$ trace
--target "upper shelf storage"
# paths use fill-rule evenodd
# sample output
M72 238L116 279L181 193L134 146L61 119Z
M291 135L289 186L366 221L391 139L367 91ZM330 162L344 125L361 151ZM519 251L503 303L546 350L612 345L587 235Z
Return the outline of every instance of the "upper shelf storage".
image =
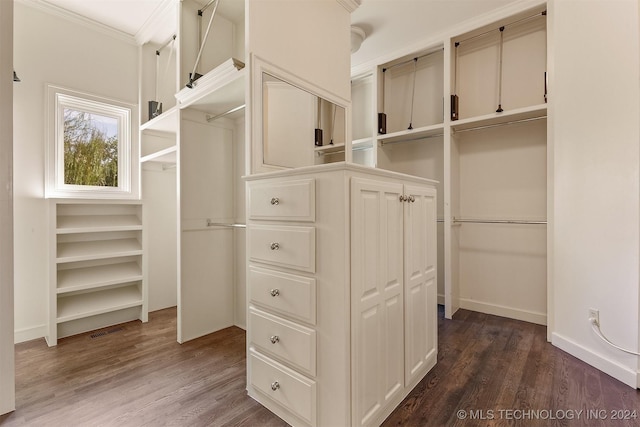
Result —
M455 37L451 41L453 62L451 79L452 95L457 98L457 117L451 112L452 127L459 129L470 127L470 123L479 124L496 124L522 118L529 118L546 114L544 106L546 99L546 12L544 7L540 7Z
M176 98L180 107L183 108L191 107L195 109L204 111L211 114L222 114L240 105L244 104L244 89L245 85L244 80L245 74L244 63L234 58L231 58L198 79L193 83L191 88L185 87L176 94Z
M444 121L443 105L444 89L444 52L441 46L436 48L404 57L379 67L380 89L378 103L378 111L384 115L382 120L386 123L379 123L378 134L401 136L405 133L422 129L429 133L434 125L441 125Z

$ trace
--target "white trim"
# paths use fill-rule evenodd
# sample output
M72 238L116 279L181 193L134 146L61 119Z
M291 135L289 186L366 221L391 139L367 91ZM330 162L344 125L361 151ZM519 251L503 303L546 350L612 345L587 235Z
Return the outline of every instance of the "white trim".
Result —
M137 129L134 133L133 117L137 117L137 107L134 105L48 84L46 90L45 116L47 120L45 128L46 133L45 142L45 198L66 198L127 199L138 199L138 180L139 172ZM117 120L119 140L118 147L118 187L104 187L69 185L63 183L64 166L62 152L62 111L65 106L84 111L91 112L111 117Z
M537 312L510 307L473 300L465 298L459 298L459 308L470 310L493 315L515 319L542 325L546 325L547 317L546 313Z
M134 39L138 45L142 45L152 40L158 32L158 28L164 26L168 19L172 19L171 14L175 13L178 1L176 0L162 0L162 3L156 8L152 14L135 34Z
M50 3L45 0L15 0L16 2L32 8L37 9L50 15L56 16L85 27L92 30L114 38L131 45L136 45L136 39L131 35L125 32L91 19L65 9Z
M14 335L14 343L16 344L36 339L45 338L47 330L46 325L42 325L34 326L17 330L15 330Z
M445 298L444 294L437 294L437 304L440 305L445 305Z
M602 355L598 354L587 348L555 332L552 335L552 344L564 351L605 373L613 377L631 387L636 388L640 386L640 373Z

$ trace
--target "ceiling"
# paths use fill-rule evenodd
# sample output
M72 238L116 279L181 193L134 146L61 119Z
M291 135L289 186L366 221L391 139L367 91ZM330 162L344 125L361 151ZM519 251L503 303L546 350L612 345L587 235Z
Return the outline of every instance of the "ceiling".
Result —
M458 23L515 1L516 0L362 0L361 6L352 13L352 24L360 27L365 31L366 37L360 49L352 55L352 65L356 66L387 55L400 48L416 45ZM173 0L34 0L63 9L101 23L134 37L142 30L145 24L154 13ZM243 14L244 0L222 0L220 8L224 10L224 15L234 21ZM197 0L204 5L208 0Z

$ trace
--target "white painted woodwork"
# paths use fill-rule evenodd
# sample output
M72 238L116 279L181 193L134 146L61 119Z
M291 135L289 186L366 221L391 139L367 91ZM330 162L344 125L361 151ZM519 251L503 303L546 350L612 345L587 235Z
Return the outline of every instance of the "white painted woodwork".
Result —
M424 188L413 186L405 186L405 195L412 197L416 200L404 205L404 237L405 323L405 384L409 385L421 379L426 371L435 363L437 351L437 312L433 310L437 303L437 240L433 237L437 235L436 220L436 190L432 188Z
M52 200L50 204L51 244L49 307L49 319L47 341L50 346L56 345L59 338L136 319L147 322L148 300L145 258L143 220L143 210L141 202L107 201Z
M251 204L249 207L250 219L257 220L266 220L270 219L274 220L307 221L313 222L315 219L315 181L311 179L290 181L276 185L272 184L258 185L252 185L250 188L251 193L250 198Z
M315 227L274 226L270 225L250 225L247 230L248 259L251 261L304 271L311 273L315 272L316 256L315 246L316 238Z
M307 378L288 368L250 349L248 357L248 363L253 374L251 378L251 385L275 401L291 410L294 415L298 417L308 425L316 425L316 407L315 403L316 393L316 382Z
M553 183L548 181L546 121L547 107L544 96L547 61L546 16L541 15L546 5L540 1L481 17L468 25L452 29L411 50L405 49L365 68L359 67L352 83L354 132L354 151L362 146L367 149L353 152L354 160L384 169L438 180L437 188L442 197L438 199L437 289L437 300L445 305L445 316L450 318L459 307L543 324L547 323L546 293L547 283L547 229L545 225L491 225L470 223L458 224L455 219L490 219L546 221L548 190ZM499 103L499 27L505 25L502 72L502 98ZM460 96L460 120L451 120L449 93ZM377 135L377 112L385 112L387 119L387 134ZM496 112L500 102L504 111Z
M13 211L13 101L13 0L0 2L0 416L15 409L15 386L14 335L14 250Z
M312 329L262 311L250 306L249 311L249 326L252 331L252 343L264 353L290 364L295 368L307 373L312 376L316 376L316 331Z
M259 267L251 264L248 269L248 280L250 284L248 292L250 303L262 305L271 311L291 317L313 325L316 321L316 280L312 278Z
M402 183L385 183L354 178L351 182L351 243L352 277L351 281L352 303L352 320L354 374L354 418L356 425L368 425L374 423L384 409L404 391L404 359L402 350L404 346L404 298L403 203L399 198L404 195Z
M249 395L294 426L354 425L379 425L436 362L436 318L435 277L436 271L435 190L433 181L347 163L328 164L247 176L248 227L247 232L248 282L249 292L247 303L252 313L247 335ZM277 188L311 179L315 191L315 221L311 224L303 220L283 220L277 217L252 220L253 195L257 194L267 203L266 198L253 188ZM250 255L264 249L265 244L250 236L256 230L278 230L278 236L299 229L315 229L315 271L290 268L265 257L259 261ZM292 355L274 352L267 329L283 323L295 330L315 331L316 370L312 372L295 360L300 349ZM315 387L311 407L316 416L310 420L293 406L295 402L283 398L269 388L276 376L265 378L265 366L285 367ZM418 268L417 280L412 284L419 299L410 302L414 311L406 313L405 249L405 204L400 199L407 189L419 198L409 218L420 236L408 246L418 251L410 271ZM405 382L407 360L414 363L410 385ZM305 252L307 241L302 241L296 250ZM410 343L411 357L405 355L405 343ZM407 338L407 323L415 335ZM256 364L256 358L265 363Z

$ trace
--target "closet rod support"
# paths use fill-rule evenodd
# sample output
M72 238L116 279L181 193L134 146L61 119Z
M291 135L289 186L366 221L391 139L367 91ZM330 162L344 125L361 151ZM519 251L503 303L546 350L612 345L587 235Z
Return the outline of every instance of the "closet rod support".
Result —
M535 117L531 118L516 120L500 123L488 125L484 125L468 128L458 130L454 129L454 133L460 133L472 131L492 128L504 126L509 125L529 122L546 119L548 117L545 115L543 116Z
M435 50L420 56L414 57L408 60L389 66L382 69L383 72L385 72L396 67L412 62L417 62L417 60L436 54L441 52L445 49L442 48Z
M493 32L497 30L503 31L505 27L509 27L514 25L520 23L542 16L546 17L547 11L546 10L510 23L504 25L498 28L494 28L486 31L482 33L472 36L466 39L456 41L455 43L458 45L461 43L469 41L484 36Z

